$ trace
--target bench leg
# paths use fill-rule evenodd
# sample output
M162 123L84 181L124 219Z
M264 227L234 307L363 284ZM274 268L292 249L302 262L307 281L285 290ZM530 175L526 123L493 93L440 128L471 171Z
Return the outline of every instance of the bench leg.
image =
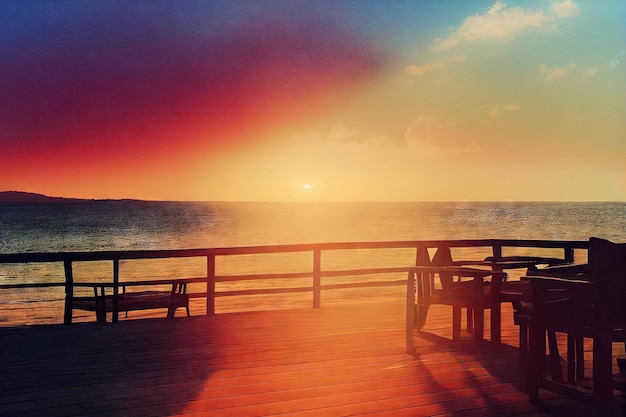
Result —
M106 302L103 295L100 299L97 295L95 300L96 306L95 311L97 324L98 323L102 324L106 323Z
M168 306L168 309L167 318L173 318L178 307L184 307L181 305L178 305L174 306ZM185 305L184 305L188 317L190 316L190 312L189 305L187 304Z

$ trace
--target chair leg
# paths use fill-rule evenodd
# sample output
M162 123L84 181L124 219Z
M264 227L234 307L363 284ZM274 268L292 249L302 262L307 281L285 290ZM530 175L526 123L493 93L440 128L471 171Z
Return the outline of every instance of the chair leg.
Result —
M456 306L453 306L453 323L452 327L453 331L453 340L457 340L460 339L461 321L461 308Z
M576 361L577 357L576 352L576 342L577 338L573 333L568 333L567 338L567 381L571 384L575 384L576 380Z
M556 337L556 333L553 331L547 331L548 338L549 352L550 352L549 356L550 360L551 374L553 380L559 382L563 382L563 377L560 360L560 356Z
M582 336L578 336L575 341L576 361L576 379L581 382L584 378L584 339Z
M612 342L610 338L604 337L594 337L593 352L593 392L595 404L602 415L609 415L613 407L613 394L612 371Z
M519 327L519 368L521 371L525 371L527 367L528 355L528 327L524 324L520 324Z
M474 309L473 313L474 321L474 336L475 340L480 341L484 340L484 311L481 307L477 309Z
M466 323L467 331L471 333L475 332L474 331L474 313L473 309L468 307L466 310Z
M424 326L426 321L426 318L428 313L429 305L427 304L417 304L416 307L416 314L415 327L417 330L421 330Z
M539 381L541 380L545 363L546 340L545 331L540 325L536 324L529 327L529 342L530 346L528 368L526 375L526 390L527 390L530 402L535 403L539 401L539 397L538 393L539 389Z

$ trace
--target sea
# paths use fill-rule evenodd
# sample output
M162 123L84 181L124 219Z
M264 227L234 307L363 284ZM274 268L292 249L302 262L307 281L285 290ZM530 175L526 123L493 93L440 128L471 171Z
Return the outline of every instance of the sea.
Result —
M0 253L209 248L308 243L393 241L439 239L524 239L585 240L593 236L626 243L626 202L331 202L165 202L128 200L112 201L97 200L48 203L0 203ZM17 290L0 289L0 325L61 322L63 318L63 288L30 288ZM311 271L310 254L291 254L282 259L269 255L226 260L217 266L217 274L293 271ZM198 259L181 262L123 261L120 280L202 276L206 270L205 260ZM411 264L415 252L401 250L379 256L367 251L348 251L322 259L323 268L356 268L379 265L383 258L387 267ZM217 313L259 308L290 308L310 305L310 294L272 296L226 297L218 298ZM0 265L0 284L63 282L63 265L42 263L23 265ZM76 281L110 280L111 262L92 262L74 265ZM369 295L363 290L339 290L333 295L323 295L322 303L348 301L359 298L401 297L402 289L397 288L386 295L378 289ZM278 286L302 285L276 279L263 285ZM259 283L224 284L223 289L241 288ZM92 313L78 314L77 320L93 320ZM196 305L193 311L202 312L202 306Z

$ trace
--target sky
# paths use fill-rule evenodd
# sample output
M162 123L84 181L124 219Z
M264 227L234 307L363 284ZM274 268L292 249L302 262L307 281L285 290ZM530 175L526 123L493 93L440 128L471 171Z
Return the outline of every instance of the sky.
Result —
M197 201L626 201L626 1L565 0L490 1L414 0L232 0L198 1L4 0L0 9L0 190L18 190L65 197Z

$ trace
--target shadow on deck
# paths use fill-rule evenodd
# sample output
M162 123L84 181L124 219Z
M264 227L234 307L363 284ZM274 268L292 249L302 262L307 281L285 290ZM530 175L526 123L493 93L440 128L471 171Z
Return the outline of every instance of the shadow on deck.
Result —
M211 317L128 320L112 325L81 323L70 326L54 325L0 329L0 416L118 416L141 415L183 416L286 415L311 416L385 415L392 416L449 416L526 415L583 416L593 414L588 404L542 392L546 409L540 410L528 403L523 387L523 375L517 368L517 327L513 326L510 308L503 310L503 345L493 346L487 342L476 344L468 334L457 342L451 342L450 313L446 307L433 308L424 334L415 334L417 351L415 356L406 355L404 343L404 307L402 303L373 302L366 304L345 304L312 309L223 314Z

